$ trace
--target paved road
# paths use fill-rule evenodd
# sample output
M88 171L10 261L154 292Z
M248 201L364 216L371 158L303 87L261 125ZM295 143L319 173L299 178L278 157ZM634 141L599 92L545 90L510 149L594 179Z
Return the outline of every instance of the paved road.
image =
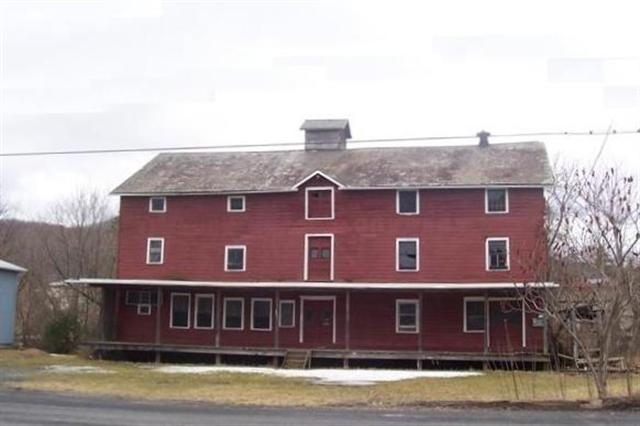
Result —
M640 425L640 412L627 411L607 412L496 410L473 409L469 410L435 409L382 411L378 410L247 408L189 404L157 403L139 403L107 398L101 399L31 392L0 390L0 425L134 425L138 426L179 425L257 425L261 426L310 425L359 425L366 426L393 425L465 425L469 424L492 425L594 425L599 424Z

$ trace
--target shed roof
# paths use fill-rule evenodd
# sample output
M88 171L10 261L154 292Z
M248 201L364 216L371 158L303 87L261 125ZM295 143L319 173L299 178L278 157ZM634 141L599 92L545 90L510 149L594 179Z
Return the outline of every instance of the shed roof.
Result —
M0 271L22 272L26 272L26 269L16 265L0 259Z
M282 192L294 190L301 180L320 172L341 184L343 189L371 189L506 186L543 186L551 184L553 180L544 144L537 142L494 144L487 147L468 146L406 147L313 151L298 150L286 151L197 153L164 153L157 156L113 191L115 195L130 195L266 192Z

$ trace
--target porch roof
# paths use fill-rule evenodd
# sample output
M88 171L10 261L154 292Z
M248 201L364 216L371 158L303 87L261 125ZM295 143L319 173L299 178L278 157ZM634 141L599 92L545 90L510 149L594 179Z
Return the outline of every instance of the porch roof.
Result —
M548 282L488 282L466 283L397 283L335 282L246 282L212 281L163 280L151 279L123 279L101 278L81 278L64 280L68 285L83 284L98 286L115 286L119 285L134 286L198 287L215 288L259 289L332 289L377 290L492 290L522 288L552 288L557 287L558 283Z

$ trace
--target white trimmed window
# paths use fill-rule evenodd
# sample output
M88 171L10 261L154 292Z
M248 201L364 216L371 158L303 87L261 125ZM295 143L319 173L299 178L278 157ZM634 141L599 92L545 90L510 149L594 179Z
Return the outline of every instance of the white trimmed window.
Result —
M196 294L195 299L195 329L214 329L214 314L215 310L214 305L215 296L212 294Z
M485 214L508 213L509 211L509 197L508 190L503 188L493 189L489 188L485 190Z
M396 213L403 215L414 215L419 214L419 191L415 190L397 190L396 193Z
M132 306L136 306L140 304L144 304L157 305L157 292L149 290L127 290L125 296L125 305Z
M147 239L147 264L162 264L164 259L164 238L159 238L153 237Z
M170 318L170 328L188 329L190 327L191 305L191 295L188 293L171 293Z
M246 212L246 197L241 195L231 195L227 197L227 212Z
M166 197L150 197L149 200L149 212L156 213L165 213L166 211Z
M398 238L396 241L396 271L401 272L408 272L419 271L419 238Z
M246 246L242 245L229 245L225 247L225 271L238 272L242 272L246 270Z
M335 212L334 187L307 187L305 190L305 220L331 220L335 218Z
M464 297L464 310L463 331L466 333L482 333L485 329L485 303L484 298L478 297Z
M396 299L396 333L419 333L419 304L418 300L412 299Z
M251 330L262 331L270 331L272 328L272 300L269 298L251 298Z
M509 238L505 237L501 237L497 238L486 238L486 271L505 271L510 269L509 254Z
M244 330L244 298L224 298L223 319L223 329L228 330Z
M295 300L280 300L279 307L278 324L280 328L291 328L295 327Z

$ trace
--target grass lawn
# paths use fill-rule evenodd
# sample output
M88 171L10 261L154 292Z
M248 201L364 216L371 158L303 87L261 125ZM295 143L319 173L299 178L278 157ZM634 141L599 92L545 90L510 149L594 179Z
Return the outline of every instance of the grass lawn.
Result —
M387 407L461 401L494 402L499 401L568 401L587 400L596 396L588 375L546 372L521 372L493 371L479 376L458 378L422 378L364 386L351 386L318 384L305 380L244 373L168 374L152 370L155 365L132 363L88 360L75 356L54 356L35 350L22 350L0 349L0 387L66 392L138 399L202 401L225 404L288 406L374 406ZM627 388L626 377L616 376L610 382L611 396L626 396ZM85 366L100 369L92 372L68 372L51 370L53 366ZM634 391L640 389L640 376L633 375Z

